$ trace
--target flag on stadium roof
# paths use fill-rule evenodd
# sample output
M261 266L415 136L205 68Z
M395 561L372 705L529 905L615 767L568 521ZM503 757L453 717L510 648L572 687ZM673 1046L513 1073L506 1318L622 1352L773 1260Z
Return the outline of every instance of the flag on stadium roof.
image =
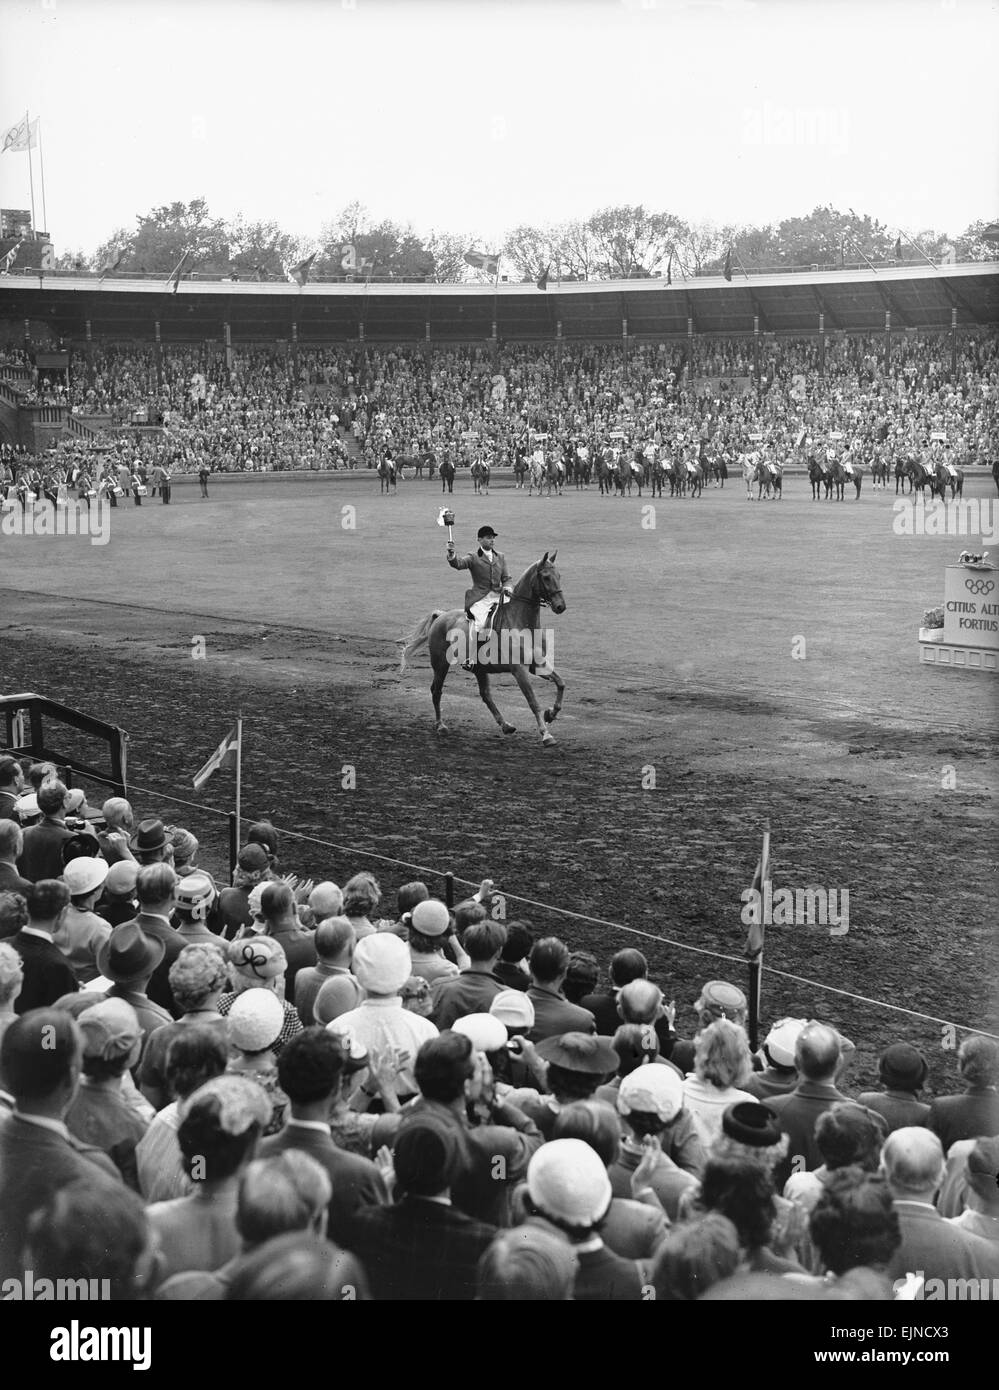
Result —
M314 252L296 265L287 272L289 280L303 287L308 281L313 263L318 253Z
M903 259L903 252L902 248L901 237L899 236L896 240L894 251L894 256L897 261Z
M732 252L730 247L727 251L723 274L726 281L732 281Z
M39 117L29 123L27 114L17 123L6 129L0 137L0 152L24 152L37 147L37 136Z
M550 266L549 264L541 273L536 282L537 290L546 291L547 289Z
M474 268L484 271L489 277L498 275L499 258L498 254L490 254L470 249L464 253L464 259L466 263Z
M112 247L108 253L104 264L101 268L98 277L102 279L107 275L114 272L119 268L127 254L127 247L116 248Z
M672 250L668 258L666 281L668 286L672 284L672 278L671 271L673 255Z
M236 767L240 749L239 729L237 725L231 730L206 762L193 778L193 785L196 790L200 789L217 770Z
M172 292L176 294L186 265L191 256L190 250L184 252L180 262L172 273L167 282L167 287L172 287Z
M11 249L3 258L0 264L0 274L4 275L8 274L13 264L19 249L20 243L16 243Z

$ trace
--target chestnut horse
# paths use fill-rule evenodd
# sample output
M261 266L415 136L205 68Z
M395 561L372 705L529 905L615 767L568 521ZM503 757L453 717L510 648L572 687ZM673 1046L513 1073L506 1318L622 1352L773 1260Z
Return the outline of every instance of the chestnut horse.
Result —
M487 639L480 649L481 659L476 659L475 670L480 696L504 734L515 733L515 727L503 718L490 693L489 678L490 674L512 673L534 715L544 746L556 743L547 726L553 723L561 708L565 685L551 663L551 654L540 626L541 605L550 606L552 613L561 614L566 607L555 562L555 550L530 566L515 584L511 598L499 607ZM469 622L462 610L434 611L414 628L401 645L400 673L405 672L407 660L426 644L429 650L433 672L431 691L438 735L449 732L441 717L441 695L450 667L460 661L467 647ZM529 668L543 679L552 681L557 690L553 706L541 713L529 677ZM515 654L524 658L517 663Z

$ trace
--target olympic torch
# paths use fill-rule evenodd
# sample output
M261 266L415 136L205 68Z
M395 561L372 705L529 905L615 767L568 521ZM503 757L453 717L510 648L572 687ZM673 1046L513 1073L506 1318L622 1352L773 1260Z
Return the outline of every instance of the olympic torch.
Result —
M437 524L442 527L447 526L449 535L449 544L453 545L453 533L452 528L455 523L455 515L450 509L442 508L438 515Z

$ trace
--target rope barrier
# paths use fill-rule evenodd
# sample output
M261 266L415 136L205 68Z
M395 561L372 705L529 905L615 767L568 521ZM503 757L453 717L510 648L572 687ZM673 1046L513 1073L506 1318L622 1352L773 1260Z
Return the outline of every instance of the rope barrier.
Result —
M745 957L698 946L607 919L603 919L508 892L501 892L503 899L578 922L604 927L664 946L740 966L746 965ZM966 1025L862 995L763 964L762 970L767 974L863 1004L900 1014L922 1021L999 1041L999 1035ZM445 878L449 871L396 858L359 846L346 845L276 826L277 833L283 837L378 861L424 875ZM153 797L228 818L229 812L130 783L130 789ZM480 882L451 874L454 883L477 889ZM87 779L104 782L109 780L94 776Z

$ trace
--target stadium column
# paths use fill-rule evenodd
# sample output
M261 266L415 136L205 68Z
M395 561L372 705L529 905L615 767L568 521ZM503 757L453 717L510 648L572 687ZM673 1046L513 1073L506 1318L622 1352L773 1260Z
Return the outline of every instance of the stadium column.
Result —
M231 377L232 367L231 325L227 320L224 324L225 357L227 378Z
M85 343L84 354L85 360L89 363L92 356L92 327L91 320L87 319L85 322Z
M694 321L692 316L688 316L687 321L687 365L688 385L692 383L695 375Z
M627 375L629 365L629 349L628 326L628 322L627 318L622 318L622 333L625 369Z
M755 381L758 397L761 389L759 346L760 346L760 335L759 316L754 314L754 371Z
M291 328L292 365L295 383L297 384L299 380L299 357L298 328L297 321L292 321Z
M825 317L824 313L820 313L818 319L819 355L819 373L820 377L824 377L825 373L825 346L826 346L824 321Z
M956 379L957 371L957 338L958 316L957 309L952 306L951 315L951 379L952 383Z
M562 322L559 319L556 323L556 378L560 382L562 378L563 342Z
M891 310L885 310L885 338L884 369L887 374L890 369L891 347Z
M162 390L163 381L162 368L161 329L160 320L154 321L154 357L157 385L158 390Z

